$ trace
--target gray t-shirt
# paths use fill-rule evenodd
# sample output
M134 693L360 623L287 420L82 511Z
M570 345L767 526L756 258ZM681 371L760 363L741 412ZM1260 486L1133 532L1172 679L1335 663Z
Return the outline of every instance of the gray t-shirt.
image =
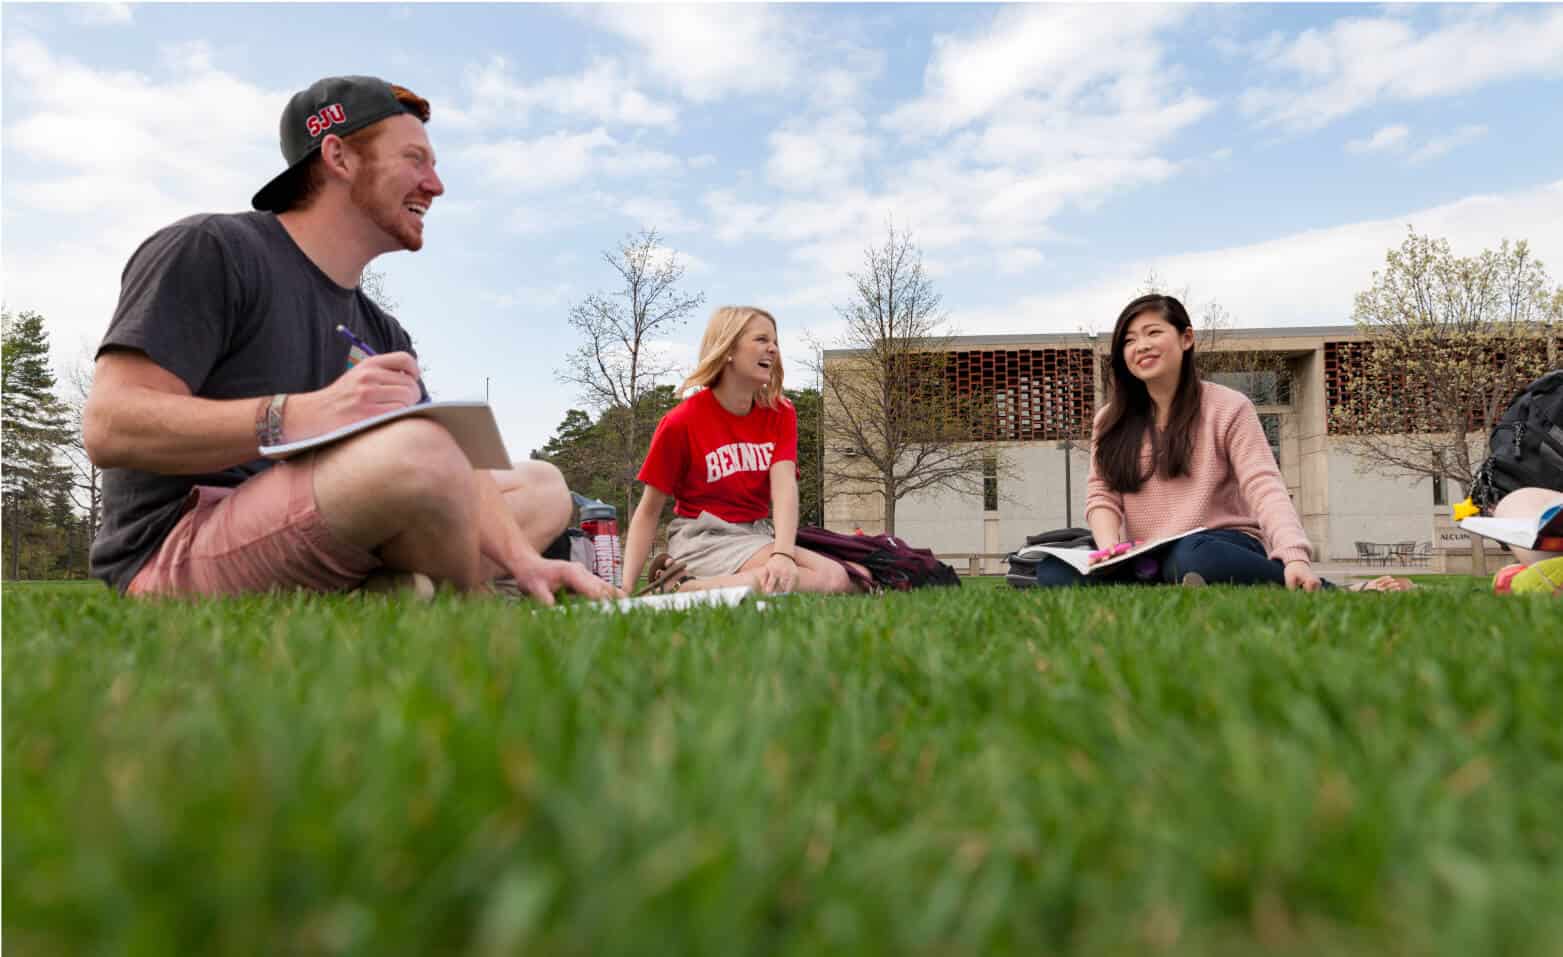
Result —
M97 354L121 348L139 352L184 381L195 396L211 399L234 399L319 390L346 372L349 345L334 329L342 323L379 352L411 351L411 340L399 323L358 289L342 289L305 255L271 212L194 215L156 232L133 254L124 272L118 306ZM233 487L269 467L271 462L260 459L219 472L194 475L165 475L129 469L106 469L102 475L102 524L91 552L92 575L123 591L178 521L192 487L199 485Z

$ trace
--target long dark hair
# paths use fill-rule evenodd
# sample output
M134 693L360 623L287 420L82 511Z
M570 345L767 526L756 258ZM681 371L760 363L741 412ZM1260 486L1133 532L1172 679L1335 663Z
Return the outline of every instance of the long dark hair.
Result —
M1131 373L1124 355L1124 343L1130 323L1141 314L1154 311L1174 327L1179 337L1192 326L1188 311L1177 298L1152 293L1134 299L1122 311L1113 330L1111 344L1108 403L1096 436L1096 469L1112 490L1121 493L1136 492L1155 473L1169 478L1187 475L1201 403L1200 381L1192 345L1183 352L1182 365L1165 432L1158 436L1154 428L1154 407L1146 385ZM1147 430L1152 435L1152 459L1150 472L1142 472L1141 455Z

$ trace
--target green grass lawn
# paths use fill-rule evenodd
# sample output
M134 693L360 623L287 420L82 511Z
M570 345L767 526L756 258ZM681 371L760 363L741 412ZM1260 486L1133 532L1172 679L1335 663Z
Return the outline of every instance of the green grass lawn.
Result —
M795 597L752 608L619 616L444 597L426 607L378 598L273 598L193 605L128 603L95 586L8 586L4 594L4 935L7 954L525 953L530 954L1374 953L1563 954L1563 604L1545 599L1494 598L1468 578L1401 595L1303 594L1218 588L1013 592L990 581L947 592L846 599Z

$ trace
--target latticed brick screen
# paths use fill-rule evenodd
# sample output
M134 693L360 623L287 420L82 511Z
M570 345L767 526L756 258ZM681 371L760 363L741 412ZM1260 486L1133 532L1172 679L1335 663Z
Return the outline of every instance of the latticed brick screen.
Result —
M945 384L950 394L979 402L984 411L976 426L974 438L990 441L1033 441L1088 437L1094 410L1094 363L1091 349L1065 348L1055 349L972 350L949 353L945 368Z
M1328 430L1331 435L1342 431L1336 417L1337 410L1344 410L1353 415L1359 415L1365 412L1364 404L1366 397L1363 392L1357 390L1357 382L1366 376L1366 361L1371 345L1365 342L1341 342L1327 341L1324 345L1324 361Z

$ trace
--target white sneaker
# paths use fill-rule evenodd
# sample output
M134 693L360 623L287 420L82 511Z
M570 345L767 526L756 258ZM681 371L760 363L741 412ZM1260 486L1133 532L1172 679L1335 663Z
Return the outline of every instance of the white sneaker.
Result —
M1203 576L1196 572L1188 572L1181 579L1180 584L1185 587L1204 587L1207 583Z
M361 592L391 595L407 595L417 601L423 602L432 600L436 592L436 588L431 578L423 573L379 569L370 574L359 587Z

